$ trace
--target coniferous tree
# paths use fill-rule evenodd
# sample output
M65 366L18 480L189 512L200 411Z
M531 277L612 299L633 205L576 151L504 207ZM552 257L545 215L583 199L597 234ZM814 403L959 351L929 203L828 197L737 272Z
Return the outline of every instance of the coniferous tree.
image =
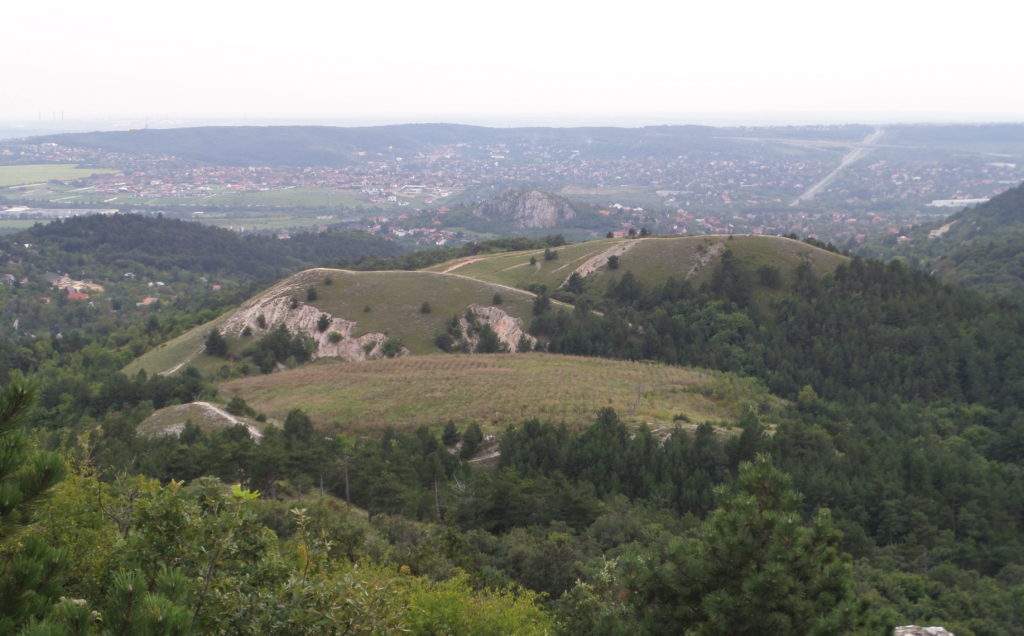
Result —
M834 528L828 510L820 510L810 523L805 523L798 512L800 496L792 487L788 475L773 467L767 455L760 455L752 462L742 463L737 491L729 492L724 486L717 489L719 505L699 528L696 537L670 545L668 559L641 574L637 598L645 627L653 633L748 634L822 634L855 633L865 627L865 609L853 599L851 559L838 550L839 533Z
M22 536L32 520L33 508L63 476L63 466L57 454L32 451L28 437L21 427L22 419L34 401L34 392L17 377L0 395L0 633L13 633L28 621L45 616L59 593L59 576L64 568L64 555L35 536Z

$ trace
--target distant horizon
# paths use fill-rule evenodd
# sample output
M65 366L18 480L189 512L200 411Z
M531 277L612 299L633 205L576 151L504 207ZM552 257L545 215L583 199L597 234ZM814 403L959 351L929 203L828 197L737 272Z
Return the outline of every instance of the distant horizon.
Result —
M325 116L118 116L63 119L56 113L37 119L16 118L0 119L0 139L78 132L113 131L145 128L167 129L221 126L303 126L364 127L396 125L437 124L478 126L492 128L543 127L548 128L610 127L615 128L640 128L650 126L683 126L692 125L727 128L744 127L787 127L865 125L879 126L894 125L973 125L1024 124L1024 115L1013 115L914 113L856 113L842 114L814 113L724 113L685 114L676 116L665 114L580 115L560 114L461 114L380 115L362 114L335 117Z

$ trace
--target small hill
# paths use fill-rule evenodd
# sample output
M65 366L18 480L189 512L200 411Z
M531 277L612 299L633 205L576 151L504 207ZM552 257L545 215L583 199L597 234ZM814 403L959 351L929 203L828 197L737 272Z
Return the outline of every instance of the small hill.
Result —
M282 323L293 333L306 333L316 341L318 356L339 356L353 361L382 355L381 347L387 339L397 339L410 353L421 354L436 352L434 337L444 330L453 315L463 315L471 305L493 306L495 294L501 295L500 315L526 322L532 313L533 293L452 274L409 271L353 271L319 268L301 272L284 280L230 312L148 352L124 369L133 374L144 368L150 373L170 373L187 364L195 364L207 371L217 368L223 361L204 354L205 340L211 329L221 330L237 351ZM326 327L319 329L320 315L327 315ZM501 316L495 315L494 327L498 332ZM252 336L242 336L247 326Z
M668 429L676 422L733 421L747 408L779 403L758 382L716 372L648 363L532 353L481 355L429 355L352 364L331 360L267 376L255 376L222 383L221 390L225 396L242 396L253 408L274 418L283 417L292 408L302 408L318 424L336 423L362 435L378 432L389 426L404 427L447 422L477 422L489 430L531 418L582 426L592 421L595 410L610 405L627 421L651 423L653 428Z
M517 229L538 228L550 228L568 225L576 216L576 211L567 199L536 190L518 191L512 190L482 203L473 210L472 215L502 224L507 224Z
M146 437L157 437L169 435L179 436L189 422L197 426L205 433L240 425L245 426L253 439L257 441L262 438L261 429L263 425L248 418L233 415L219 407L207 402L194 402L170 406L156 411L137 426L137 434Z
M1024 192L1024 183L1006 191L979 205L965 208L942 221L915 227L907 235L910 241L904 245L870 246L867 251L874 254L903 257L931 271L940 279L976 288L989 293L1024 296Z
M846 257L786 237L764 236L719 236L653 237L630 239L605 239L564 246L556 249L557 258L547 260L543 249L468 257L430 267L429 271L453 272L483 281L523 288L542 283L552 290L563 286L573 272L578 272L602 289L611 281L617 281L627 270L645 284L661 283L671 276L688 279L697 284L705 282L727 248L741 265L753 271L762 266L777 267L784 280L803 262L809 262L818 275L833 271L839 264L849 261ZM619 258L619 267L611 270L607 261L612 255Z

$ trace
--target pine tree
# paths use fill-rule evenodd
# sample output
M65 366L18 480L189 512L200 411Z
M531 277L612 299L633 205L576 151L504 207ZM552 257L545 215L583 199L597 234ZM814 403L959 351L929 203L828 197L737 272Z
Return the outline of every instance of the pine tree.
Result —
M63 476L63 465L57 454L32 451L28 437L20 423L34 401L34 392L18 377L0 393L0 633L9 634L28 621L46 615L59 593L59 576L64 568L64 554L24 531L31 524L33 508Z
M670 546L667 561L642 573L637 598L646 628L655 633L732 634L821 634L854 633L864 628L865 614L863 607L854 601L850 558L838 550L839 535L827 510L820 510L810 524L803 521L798 511L800 496L792 487L788 476L772 466L769 456L759 455L754 462L743 462L735 492L721 487L716 491L720 503L691 539Z

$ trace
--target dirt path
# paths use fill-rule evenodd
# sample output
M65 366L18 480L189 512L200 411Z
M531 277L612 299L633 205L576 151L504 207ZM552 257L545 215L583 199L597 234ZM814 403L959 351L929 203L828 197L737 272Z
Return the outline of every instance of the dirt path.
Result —
M453 271L466 265L474 263L479 261L484 260L483 257L471 257L464 260L456 262L440 273L449 273Z
M231 422L236 425L240 425L245 426L250 435L255 441L259 441L263 436L261 432L253 426L247 423L224 410L214 405L207 402L198 401L193 403L212 413Z
M584 278L606 264L610 256L621 256L630 250L636 245L638 241L643 239L634 240L619 242L607 249L602 251L591 257L578 267L563 281L562 286L566 284L573 273L577 273Z
M725 250L725 245L722 243L716 243L708 248L706 252L698 257L698 260L690 269L685 276L686 280L690 278L706 266L713 260L721 255Z
M202 346L194 352L188 356L181 362L169 369L160 373L160 375L168 376L172 375L199 355L205 350L205 341Z

